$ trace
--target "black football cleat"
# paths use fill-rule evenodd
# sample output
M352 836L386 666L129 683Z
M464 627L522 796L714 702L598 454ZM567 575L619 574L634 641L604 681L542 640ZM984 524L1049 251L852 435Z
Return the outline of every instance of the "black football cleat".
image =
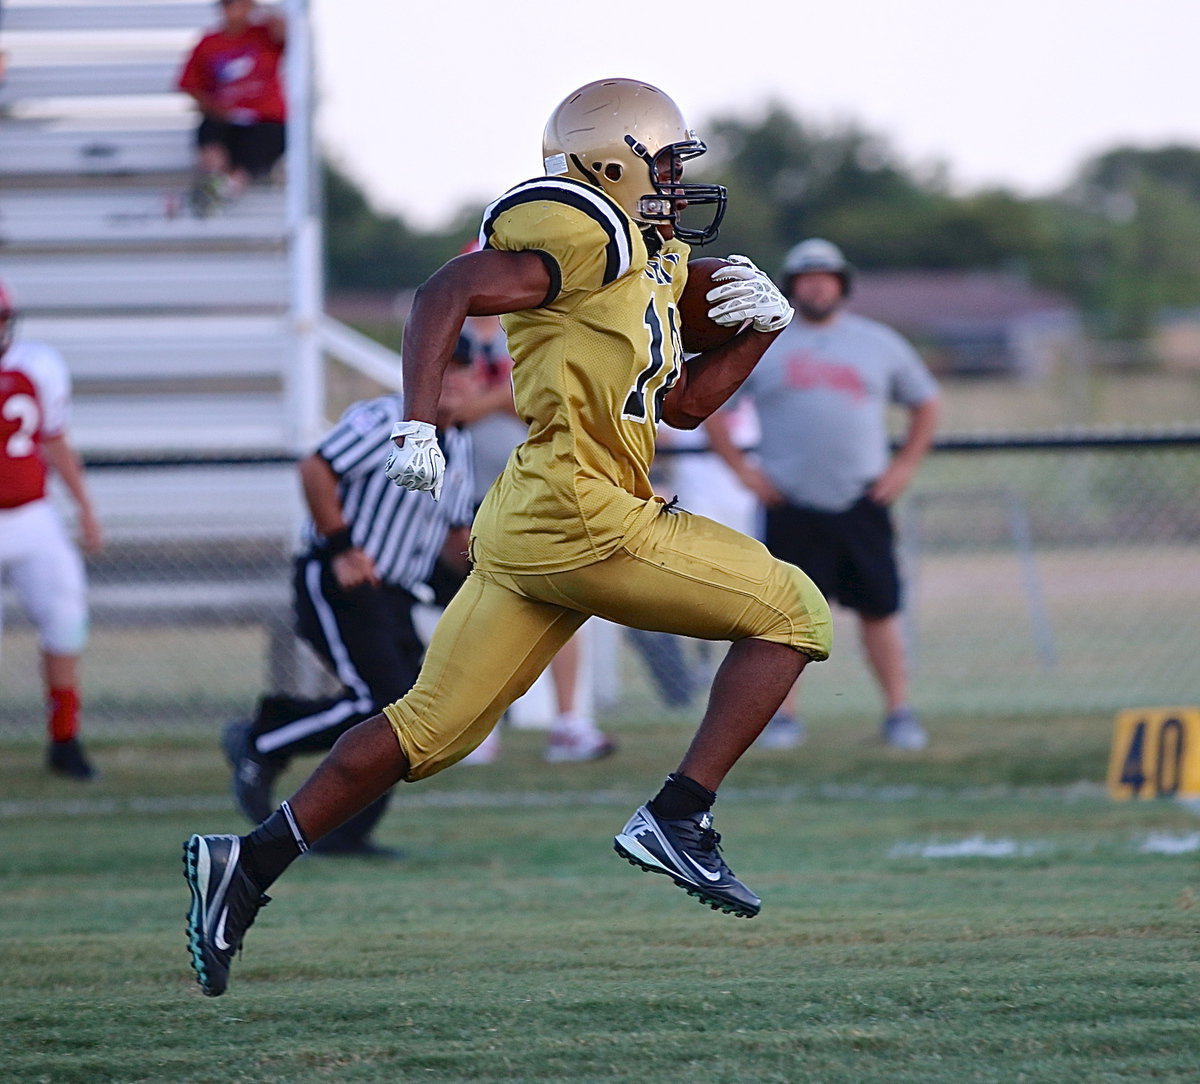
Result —
M222 733L221 746L232 771L232 791L239 808L252 824L257 825L270 816L274 808L272 793L275 782L287 765L287 758L258 752L255 746L251 722L244 720L236 720L226 725Z
M79 781L90 781L96 778L98 773L87 757L78 739L73 738L66 741L55 741L50 743L47 755L47 767L52 773Z
M245 933L253 923L259 911L270 900L248 876L240 863L241 837L234 835L197 835L190 836L183 849L184 875L192 894L192 903L188 914L187 931L188 948L199 985L206 996L217 997L225 992L232 956L240 950Z
M720 835L712 829L712 814L707 811L683 818L669 820L658 817L644 804L634 814L614 841L614 849L631 863L645 871L665 874L690 895L718 910L740 917L755 917L761 909L761 900L736 877L723 860L719 849Z

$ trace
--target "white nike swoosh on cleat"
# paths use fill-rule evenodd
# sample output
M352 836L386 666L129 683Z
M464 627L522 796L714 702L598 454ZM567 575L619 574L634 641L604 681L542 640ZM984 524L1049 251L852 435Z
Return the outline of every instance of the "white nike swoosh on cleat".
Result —
M685 852L675 848L668 838L663 835L653 823L643 820L640 828L633 833L634 837L647 832L653 835L661 844L669 854L673 854L677 861L681 860L686 861L687 865L695 869L704 880L710 883L718 882L721 878L721 873L711 873L701 866Z
M675 848L668 838L659 831L655 825L647 822L643 822L648 830L655 836L669 853L675 855L677 861L681 859L686 861L687 865L695 869L704 880L710 883L715 883L721 879L721 873L712 873L701 866L684 851Z
M711 873L701 866L685 852L676 852L706 880L711 883L715 883L721 879L721 873Z
M235 872L240 850L240 840L234 836L230 841L230 851L227 857L220 884L211 899L227 900L228 891ZM224 934L229 909L227 902L219 914L214 933L214 945L221 951L227 951L232 947L225 941ZM207 862L207 842L204 848Z
M225 939L224 935L226 923L228 916L228 908L226 907L221 914L216 928L214 932L214 942L218 950L223 951L229 951L232 947Z

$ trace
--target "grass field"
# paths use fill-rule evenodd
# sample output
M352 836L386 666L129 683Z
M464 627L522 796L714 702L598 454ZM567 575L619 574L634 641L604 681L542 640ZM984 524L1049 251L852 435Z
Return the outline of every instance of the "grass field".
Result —
M750 752L726 784L716 811L730 865L765 898L761 917L742 921L703 908L661 878L639 873L612 854L610 837L674 764L689 732L679 725L623 724L617 757L592 766L544 766L539 733L509 732L501 765L455 770L398 793L380 838L407 849L403 863L305 858L277 885L220 1000L201 996L185 961L180 843L190 831L240 831L213 736L193 733L92 744L104 778L85 788L46 778L32 740L0 743L0 1079L7 1081L609 1081L1018 1082L1197 1081L1200 1071L1195 1022L1200 1015L1200 815L1178 802L1113 803L1102 791L1112 722L1107 717L942 723L927 754L900 754L869 743L870 721L816 727L807 747L789 753Z

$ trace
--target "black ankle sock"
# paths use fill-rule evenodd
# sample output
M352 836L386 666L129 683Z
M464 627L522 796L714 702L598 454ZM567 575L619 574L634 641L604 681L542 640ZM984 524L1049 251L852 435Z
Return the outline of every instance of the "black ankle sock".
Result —
M689 777L677 772L669 775L662 788L649 804L652 812L665 819L678 819L711 809L717 795Z
M247 874L263 891L274 882L298 856L308 850L308 845L293 817L288 803L284 802L279 809L243 838L242 854Z

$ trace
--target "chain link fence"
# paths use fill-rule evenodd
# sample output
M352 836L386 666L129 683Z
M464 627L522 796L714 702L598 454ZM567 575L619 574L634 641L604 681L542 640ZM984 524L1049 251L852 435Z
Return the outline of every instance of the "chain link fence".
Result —
M1128 707L1200 703L1200 671L1193 659L1200 626L1200 433L1178 431L1119 435L1083 431L1064 435L943 440L924 464L916 482L896 510L905 583L904 625L912 660L912 702L923 715L968 718L1109 713ZM879 692L862 657L854 617L834 607L834 654L803 676L802 710L808 718L869 717L880 713ZM681 642L673 664L659 665L656 678L644 651L632 652L628 635L622 638L619 695L611 699L611 710L625 713L671 711L690 696L686 709L694 715L702 703L704 681L719 657ZM664 678L673 667L682 675L676 683Z
M913 652L913 702L925 715L970 717L1109 712L1132 706L1200 703L1200 675L1195 659L1200 625L1200 433L1111 436L1081 435L943 442L930 456L912 490L897 509L907 586L906 626ZM299 491L290 462L232 461L201 464L91 463L88 476L109 537L104 553L88 561L93 630L84 661L85 728L93 734L189 727L215 732L224 720L248 713L263 691L318 692L328 681L290 631L290 561L301 518ZM629 637L609 628L599 640L596 707L613 722L700 712L707 678L723 653L719 646L681 642L681 665L695 677L690 704L665 701ZM3 650L0 660L0 734L42 736L44 718L35 636L6 590ZM835 610L835 654L805 676L804 711L818 717L877 713L878 695L862 661L853 622Z
M914 699L932 712L980 715L1114 711L1125 707L1196 702L1200 681L1191 655L1200 627L1200 507L1194 499L1200 485L1200 442L1193 438L1160 435L1136 437L1081 436L1013 441L964 441L945 445L932 457L900 514L909 591L908 626L915 664Z

